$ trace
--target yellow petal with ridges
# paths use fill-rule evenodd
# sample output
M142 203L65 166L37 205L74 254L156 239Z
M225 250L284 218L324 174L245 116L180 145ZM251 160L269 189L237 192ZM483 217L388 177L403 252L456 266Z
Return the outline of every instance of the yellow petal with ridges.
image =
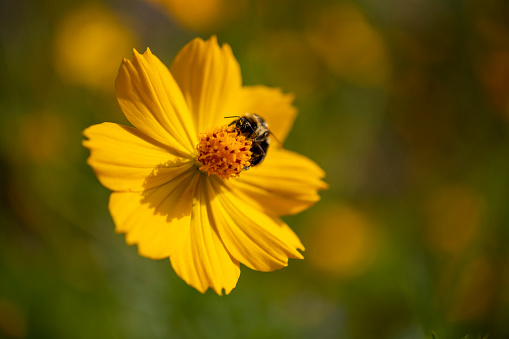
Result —
M197 38L182 48L172 63L170 68L173 75L183 93L194 120L197 131L201 132L226 124L224 117L234 115L242 115L246 113L238 111L242 80L239 66L228 44L224 44L220 48L217 42L217 38L213 36L207 42Z
M200 292L205 293L210 286L217 294L221 295L223 290L228 295L236 285L240 274L240 267L239 262L230 255L217 233L211 213L210 198L205 190L204 183L208 178L202 176L201 181L196 187L194 195L190 230L187 233L180 250L170 256L171 263L177 275Z
M274 219L237 197L224 186L220 180L213 178L207 184L209 194L214 197L209 201L218 232L226 247L233 257L245 265L255 270L264 271L272 271L287 266L289 258L303 258L302 254L296 250L301 246L296 246L295 235L289 233L287 229L281 227L281 221Z
M328 187L321 179L325 174L317 165L307 158L275 146L270 147L264 162L228 181L213 175L208 176L198 169L197 152L198 134L229 123L225 116L242 116L247 113L254 113L263 117L268 123L273 136L281 141L285 139L296 115L296 109L292 106L293 95L283 93L279 89L260 86L243 87L239 66L228 45L219 46L215 36L206 41L195 39L181 50L172 64L171 71L147 49L142 55L135 51L132 61L123 59L115 85L119 104L133 128L110 123L92 126L83 132L88 139L82 143L91 151L88 162L93 168L102 184L114 191L110 197L109 207L117 232L125 233L127 244L136 244L140 255L154 259L169 258L177 275L202 293L211 288L218 294L229 294L236 285L240 274L240 263L258 271L271 271L288 265L289 258L304 258L298 250L305 250L299 238L278 216L297 213L320 199L316 191Z
M192 206L192 195L199 176L198 172L188 172L165 184L143 192L113 192L110 197L109 208L115 224L117 233L126 233L126 243L131 244L137 244L140 255L154 259L163 259L180 250L190 231Z
M124 59L120 67L115 85L118 101L127 119L137 128L145 134L165 145L173 149L175 154L188 155L196 155L194 148L197 142L196 131L188 108L181 91L167 67L148 50L142 55L135 50L133 52L133 61Z
M321 168L308 158L299 154L280 148L269 148L268 153L263 163L244 172L237 178L226 183L230 188L242 197L270 215L290 215L298 213L312 205L320 199L317 191L329 187L321 179L325 174Z
M148 137L138 130L134 128L113 123L103 123L89 127L83 133L89 140L83 141L83 145L89 149L91 153L87 161L92 168L103 185L113 191L141 191L164 184L180 174L189 170L193 164L193 159L180 158L170 153L171 150L164 145Z
M238 110L241 115L248 113L254 113L264 118L267 123L272 135L282 143L286 138L292 126L297 114L297 109L292 105L294 98L294 94L285 94L278 88L271 88L263 86L245 86L242 90L241 100L238 101L240 105ZM276 144L275 140L272 144Z
M277 217L271 217L274 222L279 226L281 231L284 235L284 238L289 245L294 248L304 251L305 249L304 245L301 242L299 238L295 233L284 221Z

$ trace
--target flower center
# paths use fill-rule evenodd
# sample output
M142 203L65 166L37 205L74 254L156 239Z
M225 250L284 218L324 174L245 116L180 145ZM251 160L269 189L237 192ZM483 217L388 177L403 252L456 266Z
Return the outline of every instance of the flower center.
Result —
M233 126L223 126L204 133L199 133L199 142L196 148L198 152L198 160L202 165L199 169L209 174L215 174L224 179L238 176L244 170L250 166L250 161L252 153L250 150L252 142L248 140L237 132Z

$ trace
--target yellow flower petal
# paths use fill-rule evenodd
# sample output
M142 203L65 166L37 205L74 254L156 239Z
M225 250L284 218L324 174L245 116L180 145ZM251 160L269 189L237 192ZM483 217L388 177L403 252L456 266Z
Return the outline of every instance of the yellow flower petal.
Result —
M103 185L113 191L141 191L164 184L180 174L189 170L193 164L193 160L175 157L167 147L148 137L137 129L112 123L104 123L89 127L83 133L89 140L83 141L83 145L92 151L87 161L92 168Z
M110 197L109 208L115 224L117 233L126 233L126 243L131 244L137 244L140 255L154 259L166 258L181 248L190 231L192 202L192 195L199 175L195 172L190 172L165 184L143 192L113 192Z
M208 178L202 176L201 182L197 185L194 197L190 229L187 233L180 250L170 256L171 263L176 273L187 283L203 293L210 287L221 296L223 288L228 295L236 285L240 274L240 266L238 261L232 257L219 237L216 229L213 224L209 202L210 198L205 190L203 181L208 181Z
M285 94L278 88L271 88L263 86L245 86L242 90L239 111L241 115L248 113L254 113L259 115L267 121L271 132L280 142L284 142L292 126L298 111L292 104L294 98L294 94Z
M284 221L279 218L275 217L272 217L272 220L280 227L280 231L282 232L284 236L283 237L287 243L288 244L293 248L300 249L298 250L304 251L305 249L304 245L301 242L299 238L295 233Z
M217 230L228 251L240 262L253 269L261 271L272 271L287 266L289 258L304 258L296 248L303 248L299 241L297 245L295 235L282 226L282 221L275 220L234 195L220 180L211 177L207 184L210 202L210 207Z
M234 115L243 115L247 112L240 112L236 110L240 96L241 84L241 77L240 68L233 54L229 45L225 44L220 49L215 36L206 41L196 38L184 47L178 54L171 65L170 69L184 95L189 108L192 113L196 128L198 132L203 132L208 129L226 124L224 117Z
M233 191L237 190L242 193L244 199L256 205L270 215L288 215L295 214L311 206L321 198L316 192L329 186L320 179L324 176L323 170L311 160L306 157L284 149L271 147L263 163L244 172L236 180L232 180L227 183Z
M115 192L111 194L109 208L118 232L126 233L126 243L137 244L140 255L155 259L168 257L177 274L190 285L203 292L211 288L218 294L229 293L236 286L240 273L240 263L258 271L270 271L287 266L289 258L304 258L300 252L304 247L295 233L277 216L301 211L318 200L317 190L328 187L321 179L325 175L320 168L307 158L273 146L263 164L242 173L241 177L226 181L215 175L208 176L198 169L197 134L228 123L225 117L256 113L266 118L275 137L284 140L295 118L296 111L292 104L293 96L262 86L242 88L239 66L227 44L220 48L214 36L207 42L196 38L178 54L171 68L173 75L148 49L142 56L135 51L133 61L123 60L116 82L118 101L125 115L135 128L108 123L91 127L84 132L88 139L83 144L92 151L88 161L103 184Z
M166 66L148 50L141 56L135 49L133 61L124 59L120 67L115 86L118 101L128 120L143 133L172 148L175 154L181 153L181 155L196 155L195 147L197 140L193 122L187 106L179 88Z

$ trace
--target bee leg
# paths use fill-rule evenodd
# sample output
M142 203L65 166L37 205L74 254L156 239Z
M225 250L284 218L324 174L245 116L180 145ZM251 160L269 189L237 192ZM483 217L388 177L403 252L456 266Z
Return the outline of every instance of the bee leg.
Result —
M261 142L265 140L269 137L270 133L269 131L265 131L264 133L256 137L255 140L257 142Z
M250 160L251 167L254 166L255 166L261 162L264 158L266 154L265 150L263 149L259 143L254 143L251 147L252 156L251 157L251 162Z

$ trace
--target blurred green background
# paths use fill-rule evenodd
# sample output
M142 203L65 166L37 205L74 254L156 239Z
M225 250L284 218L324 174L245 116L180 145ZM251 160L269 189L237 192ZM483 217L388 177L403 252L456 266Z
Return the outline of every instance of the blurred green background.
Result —
M509 338L509 2L502 0L403 0L313 1L199 0L9 1L0 1L0 338L431 338L432 329L439 338ZM295 94L299 115L284 147L309 156L325 169L330 189L322 193L322 201L302 214L285 218L306 245L305 260L291 260L289 267L272 273L255 272L243 267L239 283L229 296L219 297L209 290L204 296L177 278L167 260L155 261L139 257L134 246L126 246L123 235L116 234L107 207L109 191L101 186L85 162L89 152L81 146L83 128L106 121L128 124L116 102L114 80L122 57L132 58L132 47L142 51L148 46L167 66L183 45L196 36L207 38L214 34L231 45L241 66L244 84L274 86Z

